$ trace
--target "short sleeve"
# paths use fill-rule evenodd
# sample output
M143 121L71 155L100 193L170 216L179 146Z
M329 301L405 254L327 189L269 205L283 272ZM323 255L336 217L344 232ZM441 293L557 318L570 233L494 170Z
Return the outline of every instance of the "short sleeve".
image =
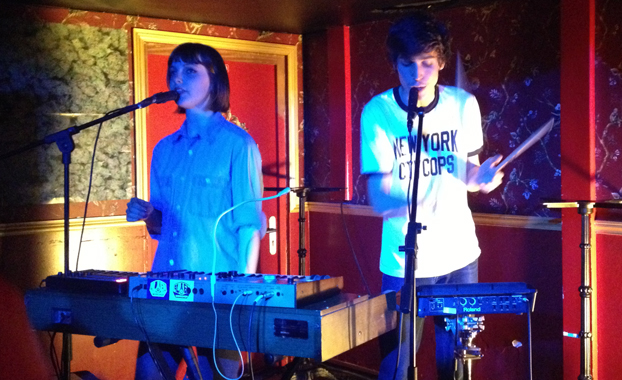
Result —
M374 99L366 105L362 113L361 120L361 174L386 173L390 173L393 167L392 146L386 131L388 121L382 111L377 105L373 104Z

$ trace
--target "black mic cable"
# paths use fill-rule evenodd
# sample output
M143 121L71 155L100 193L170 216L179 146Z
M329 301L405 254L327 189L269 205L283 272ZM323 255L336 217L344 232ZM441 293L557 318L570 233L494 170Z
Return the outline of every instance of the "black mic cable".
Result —
M415 113L417 110L418 95L418 91L419 91L417 87L411 87L409 91L407 118L407 125L409 136L411 132L413 127L413 121Z

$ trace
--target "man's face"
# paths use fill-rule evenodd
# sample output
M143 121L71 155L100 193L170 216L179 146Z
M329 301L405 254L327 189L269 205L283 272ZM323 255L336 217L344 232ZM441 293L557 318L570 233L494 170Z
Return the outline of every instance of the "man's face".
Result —
M403 93L407 95L412 87L417 87L419 91L419 100L434 99L434 89L438 81L439 71L443 69L444 65L439 62L438 53L434 51L417 54L409 59L401 57L397 60L396 66Z

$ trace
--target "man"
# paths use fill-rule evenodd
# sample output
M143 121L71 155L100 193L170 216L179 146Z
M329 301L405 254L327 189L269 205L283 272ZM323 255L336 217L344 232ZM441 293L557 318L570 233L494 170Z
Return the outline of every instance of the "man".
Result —
M361 121L361 172L368 174L368 195L373 208L383 216L383 227L380 269L383 274L382 290L400 290L404 283L405 259L399 247L404 245L410 205L417 208L417 221L427 228L417 238L417 254L416 285L477 282L477 260L480 254L474 223L467 202L467 191L491 191L501 183L503 174L495 169L502 156L491 157L480 165L478 155L483 145L479 106L474 96L458 88L438 85L439 73L444 67L449 55L449 38L445 26L428 13L418 13L399 21L391 27L387 40L389 57L399 77L400 85L375 96L364 108ZM443 319L435 319L437 346L436 357L439 380L454 379L454 334L446 330ZM410 91L415 86L417 93L416 105L424 110L420 172L416 204L410 200L414 183L414 165L419 117L415 114L411 135L406 127ZM408 327L401 345L400 365L395 379L406 379L406 369L411 356L407 351L410 332ZM395 371L396 349L383 359L380 374L381 379L392 379ZM424 320L417 317L417 349L419 345ZM388 348L393 349L398 346L395 342ZM460 379L461 370L455 372Z

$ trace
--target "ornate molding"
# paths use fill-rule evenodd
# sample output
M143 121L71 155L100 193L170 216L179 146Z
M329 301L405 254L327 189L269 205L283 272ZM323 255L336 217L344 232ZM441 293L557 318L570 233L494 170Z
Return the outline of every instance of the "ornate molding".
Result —
M561 231L561 219L523 216L473 213L476 225L481 225L512 228L520 228L546 230ZM6 224L0 224L0 237L7 236L63 231L63 220L30 222ZM85 229L92 229L116 227L136 227L142 225L142 223L127 222L124 216L87 218ZM309 212L336 214L341 214L341 203L306 202L306 207ZM594 228L597 234L622 235L622 222L602 221L597 220L594 224ZM372 206L344 204L343 209L344 214L352 216L381 217L373 211ZM82 228L82 218L70 220L70 230L75 231ZM297 204L293 212L298 212Z
M28 235L42 233L48 233L63 232L64 224L64 220L55 220L51 221L43 221L5 224L0 224L0 237L22 235ZM125 216L112 216L110 217L105 217L87 218L85 226L85 230L94 229L100 229L114 227L137 227L145 224L143 223L127 222ZM72 219L68 222L70 231L78 231L82 228L83 218Z
M284 119L287 128L289 165L288 171L290 175L287 186L298 187L300 182L299 173L300 158L299 153L299 135L302 131L299 121L298 46L268 42L243 40L239 39L135 28L133 34L134 79L135 99L143 99L150 95L147 90L148 84L148 55L153 54L168 55L177 45L187 42L201 43L206 44L218 50L226 61L229 58L242 62L248 62L274 65L277 72L277 80L284 84L285 93L277 93L282 109ZM136 182L138 198L148 199L148 178L149 168L147 156L147 120L146 111L140 111L135 114L136 132L136 162L137 178ZM292 192L289 196L292 211L298 197Z
M533 229L544 230L561 231L561 219L557 218L551 218L526 216L495 214L473 213L473 217L476 225L495 226L500 227Z
M473 213L473 217L476 225L481 225L514 228L520 228L561 231L561 219L525 216L508 215ZM310 212L331 213L337 214L341 213L341 203L308 202L307 206ZM374 212L371 206L344 204L343 209L344 214L373 217L381 217Z
M603 221L597 220L594 224L594 228L597 234L621 235L622 235L622 222L607 221Z
M341 203L310 202L306 202L306 206L309 212L313 212L339 214L341 213ZM378 214L376 214L371 206L351 204L343 203L343 213L347 215L367 216L372 217L382 217Z

